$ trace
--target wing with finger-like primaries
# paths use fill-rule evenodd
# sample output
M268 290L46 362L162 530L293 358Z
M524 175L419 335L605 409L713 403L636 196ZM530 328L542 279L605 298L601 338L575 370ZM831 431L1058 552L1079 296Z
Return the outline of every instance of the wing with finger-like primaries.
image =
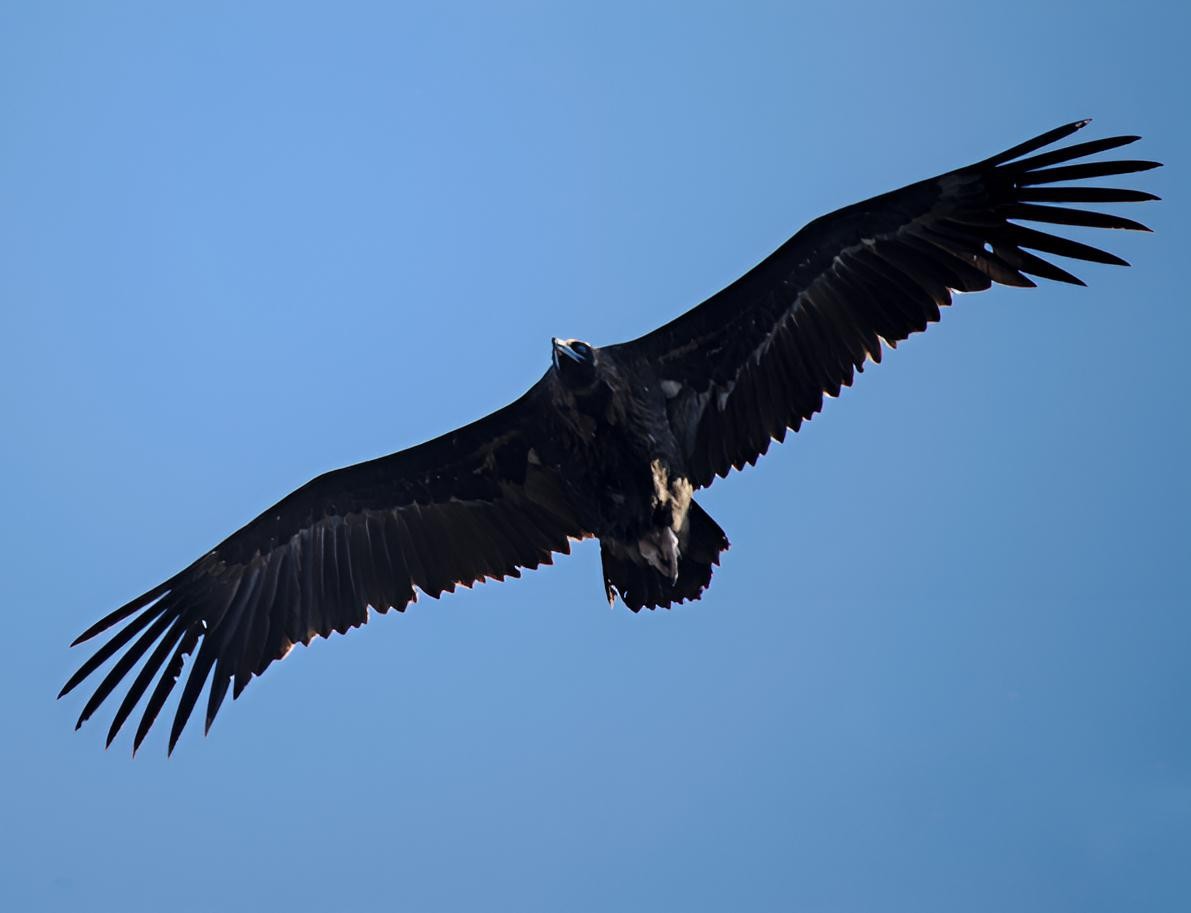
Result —
M116 688L131 678L108 733L108 745L148 691L149 695L133 742L136 751L183 672L186 657L193 653L174 717L168 748L173 748L207 682L206 726L208 730L231 684L235 695L295 645L365 624L370 606L378 611L403 610L419 591L433 596L489 578L501 579L551 562L553 552L568 553L570 540L586 536L558 473L538 461L526 430L538 422L546 393L541 382L518 401L466 427L416 447L322 475L280 501L181 572L107 616L78 637L77 644L107 632L108 638L63 687L64 695L112 658L117 658L82 710L80 726Z
M665 326L616 348L621 358L649 362L660 376L672 429L684 450L691 482L699 487L757 460L769 446L821 409L824 395L837 395L867 360L880 361L883 343L892 346L937 319L954 291L975 292L993 285L1034 286L1031 276L1078 284L1083 282L1042 255L1127 266L1120 257L1020 222L1113 229L1147 229L1131 219L1070 205L1134 202L1158 199L1145 191L1064 183L1142 171L1159 163L1133 160L1081 161L1087 157L1131 143L1139 137L1117 136L1032 154L1086 126L1083 121L1055 129L982 161L845 208L813 221L747 274L700 305Z

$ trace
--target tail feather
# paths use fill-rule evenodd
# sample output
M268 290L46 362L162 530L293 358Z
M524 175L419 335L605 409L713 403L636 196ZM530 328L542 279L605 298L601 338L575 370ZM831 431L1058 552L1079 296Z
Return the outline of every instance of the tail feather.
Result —
M601 540L601 553L606 594L611 604L619 596L633 612L644 608L669 607L675 603L699 599L710 583L713 567L719 564L719 553L729 548L728 538L716 522L693 500L687 513L686 526L679 538L680 552L677 577L673 581L645 560L636 546L609 540Z

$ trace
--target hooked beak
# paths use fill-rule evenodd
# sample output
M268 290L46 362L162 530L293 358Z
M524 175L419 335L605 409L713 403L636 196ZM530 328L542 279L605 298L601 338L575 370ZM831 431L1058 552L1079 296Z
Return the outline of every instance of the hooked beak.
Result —
M580 364L584 360L571 348L569 343L556 337L552 338L554 364L557 367L559 363L559 356L563 355Z

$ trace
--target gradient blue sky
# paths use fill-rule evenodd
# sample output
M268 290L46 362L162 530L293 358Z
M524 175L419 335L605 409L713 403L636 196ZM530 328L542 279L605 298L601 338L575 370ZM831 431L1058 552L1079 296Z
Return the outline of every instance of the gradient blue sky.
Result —
M442 5L434 13L383 3L7 3L0 7L0 378L5 558L0 906L7 910L413 910L1182 911L1191 908L1191 673L1188 384L1188 16L1185 3L1008 3L648 5ZM296 652L225 709L208 740L189 730L167 763L162 731L131 761L127 737L102 751L107 715L74 735L82 694L54 703L57 688L84 656L65 645L95 617L161 580L315 473L418 443L512 400L547 367L551 334L619 342L669 319L736 277L809 219L1091 114L1090 136L1142 132L1137 153L1169 164L1133 182L1166 200L1130 210L1158 233L1101 238L1135 268L1081 267L1091 289L1000 290L962 299L937 328L908 342L758 467L716 485L703 501L734 542L705 599L688 608L638 617L604 603L595 546L519 582L480 586Z

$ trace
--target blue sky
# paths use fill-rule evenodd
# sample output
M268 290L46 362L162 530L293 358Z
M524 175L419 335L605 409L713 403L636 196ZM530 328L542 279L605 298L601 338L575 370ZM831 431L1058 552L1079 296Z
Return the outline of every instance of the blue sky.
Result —
M0 407L4 420L4 656L0 905L11 910L435 910L1176 911L1191 901L1191 686L1186 579L1191 558L1186 297L1188 14L1174 3L1009 3L989 7L949 3L801 5L443 5L434 13L394 4L7 4L0 8ZM1092 115L1091 136L1141 132L1137 153L1169 164L1132 182L1166 199L1128 212L1157 230L1100 239L1135 268L1080 267L1090 289L999 290L961 299L940 325L901 347L757 467L718 484L701 499L734 543L703 601L666 614L607 610L592 543L551 569L418 605L292 655L225 708L209 739L189 730L168 762L161 731L130 761L127 737L102 751L106 715L73 734L83 695L52 699L83 656L65 645L97 616L170 575L282 495L321 471L415 444L509 402L545 370L552 334L615 343L663 322L725 285L817 214L998 151L1057 124Z

